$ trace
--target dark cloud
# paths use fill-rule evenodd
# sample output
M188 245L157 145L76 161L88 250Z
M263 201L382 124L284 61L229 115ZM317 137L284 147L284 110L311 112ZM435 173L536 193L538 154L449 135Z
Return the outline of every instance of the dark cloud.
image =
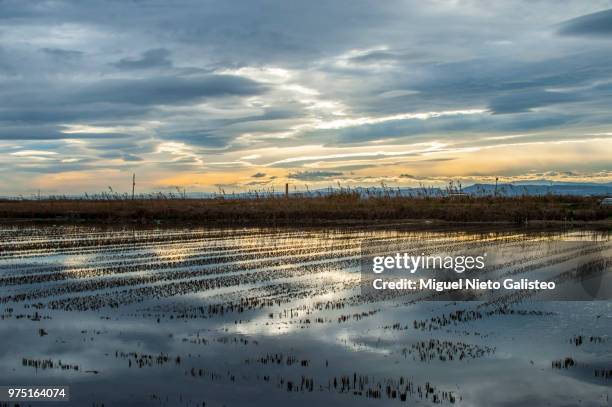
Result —
M1 45L0 48L0 73L7 75L15 75L18 71L11 62L11 54L5 50Z
M138 58L123 58L113 64L116 68L129 70L134 69L145 69L149 68L172 67L172 62L169 58L171 52L166 49L162 48L152 49L146 51Z
M538 90L524 91L505 94L501 96L493 98L490 103L489 108L492 112L497 114L527 112L534 108L561 103L575 102L580 100L580 96L574 93L560 92L554 92Z
M245 78L228 75L208 75L197 77L174 77L170 76L141 79L116 79L104 80L78 88L66 94L67 101L73 103L120 103L141 105L171 104L184 103L206 98L232 95L241 96L253 95L262 93L265 88L256 82Z
M339 177L343 175L343 172L325 171L303 171L299 172L291 173L286 177L293 179L304 181L313 181L322 180L326 179Z
M577 112L539 112L535 114L529 111L519 111L515 109L515 114L492 114L488 112L477 114L438 117L425 120L416 119L394 120L386 122L349 127L338 129L323 129L304 132L303 141L312 143L317 142L322 143L327 146L368 145L371 141L383 139L391 139L397 142L423 142L431 139L432 137L454 139L465 134L483 134L533 131L547 129L561 129L580 120L582 115ZM611 118L602 115L601 122L612 123ZM509 103L505 113L511 113ZM372 160L385 157L370 156ZM502 107L500 102L500 112Z
M351 63L362 64L368 64L386 62L418 61L430 55L428 52L394 52L383 50L376 50L368 52L349 58Z
M268 185L270 182L270 180L267 180L263 181L252 181L245 184L247 186L259 186Z
M154 115L154 111L161 106L182 105L215 98L253 96L265 92L266 87L250 79L229 75L200 75L187 77L155 76L144 79L114 79L102 80L91 83L38 84L14 82L0 90L0 122L4 129L0 133L0 137L21 138L26 139L58 137L68 138L59 134L59 128L46 127L43 132L30 132L31 126L44 125L78 123L99 123L114 126L126 120L136 123L151 114L154 121L170 114L162 112ZM203 138L200 130L190 129L186 132L181 132L180 138L192 138L198 140ZM209 139L208 144L219 145L226 144L222 141L212 143ZM12 127L13 131L8 132L6 127Z
M161 139L181 141L195 146L213 148L223 148L228 146L233 139L231 134L218 134L214 131L207 129L189 129L191 130L162 131L158 132L158 137Z
M50 56L65 59L71 59L83 57L84 53L80 51L63 49L59 48L41 48L40 51Z
M150 110L149 106L105 104L77 104L64 98L65 104L51 105L53 104L40 104L36 105L36 100L32 100L28 105L28 95L24 94L22 100L19 101L20 106L13 105L4 109L0 108L0 122L9 123L15 125L20 124L24 124L23 133L27 133L27 127L33 125L55 124L91 122L107 121L113 124L118 124L121 120L132 117L137 117L142 118Z
M259 172L254 174L250 177L257 178L262 178L266 176L266 174L264 173Z
M87 145L89 148L97 151L121 151L136 154L141 154L154 151L155 147L155 140L151 138L146 138L141 136L126 134L119 134L118 137L110 138L101 138L88 140Z
M171 171L192 170L209 162L233 162L259 148L269 149L271 165L288 169L293 179L322 179L345 176L351 171L382 165L383 154L338 157L355 146L388 151L396 145L437 141L453 144L469 143L471 139L519 133L539 133L528 140L553 141L606 130L612 123L610 114L612 59L609 41L593 39L610 35L612 10L599 11L602 5L570 0L560 7L553 1L440 2L348 0L281 3L277 0L198 1L181 0L180 6L168 7L167 0L123 1L55 0L51 3L42 1L0 0L0 141L57 152L58 160L73 153L65 139L80 139L81 156L111 166L140 164ZM482 109L485 113L412 119L385 119L397 114L437 112ZM150 157L165 142L176 142L188 155L168 153L171 158ZM303 145L313 150L311 160L287 160ZM324 171L299 171L304 165L317 161L329 164ZM100 127L92 133L64 133L71 126ZM357 125L324 129L326 122L345 119ZM406 147L406 156L421 157Z
M261 114L250 116L242 117L238 119L234 119L224 120L223 123L227 125L239 123L245 123L263 121L293 119L304 116L304 112L300 110L291 110L287 108L282 108L278 107L280 108L267 109Z
M342 165L330 167L326 167L334 171L353 171L365 169L369 168L373 168L377 166L376 164L356 164L352 165Z
M103 158L112 159L120 159L127 162L136 162L143 161L143 159L142 158L135 155L119 151L114 151L105 153L99 155L99 157Z
M64 133L59 130L61 129L51 126L41 126L30 125L26 126L12 126L0 127L0 140L38 140L40 146L40 141L50 140L73 139L85 139L89 140L98 139L112 139L119 140L125 137L125 134L115 133Z
M588 36L612 36L612 9L606 10L586 15L572 19L561 24L558 32L563 35Z

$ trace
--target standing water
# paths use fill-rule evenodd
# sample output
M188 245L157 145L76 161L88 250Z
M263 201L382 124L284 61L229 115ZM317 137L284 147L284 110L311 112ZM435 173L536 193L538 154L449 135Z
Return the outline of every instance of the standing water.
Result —
M536 301L528 297L486 302L420 301L407 292L377 297L360 289L360 254L363 240L381 243L402 241L431 250L485 241L496 248L513 250L535 240L608 241L608 235L595 232L546 232L484 228L417 230L397 226L375 231L356 228L323 229L125 228L29 225L0 227L0 385L70 386L70 401L47 405L102 406L152 406L315 405L433 405L609 405L612 392L612 304L607 301ZM570 252L553 260L531 256L529 270L548 267L561 273ZM520 257L505 270L518 279L526 269Z

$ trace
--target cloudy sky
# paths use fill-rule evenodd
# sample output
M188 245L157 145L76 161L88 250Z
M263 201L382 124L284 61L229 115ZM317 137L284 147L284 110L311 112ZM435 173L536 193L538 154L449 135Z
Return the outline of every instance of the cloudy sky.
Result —
M432 185L459 178L463 183L533 179L612 182L612 1L315 1L139 0L130 1L56 0L42 1L0 0L0 194L97 192L109 188L127 192L135 172L139 191L169 190L177 186L196 191L280 188L287 181L298 189L342 185Z

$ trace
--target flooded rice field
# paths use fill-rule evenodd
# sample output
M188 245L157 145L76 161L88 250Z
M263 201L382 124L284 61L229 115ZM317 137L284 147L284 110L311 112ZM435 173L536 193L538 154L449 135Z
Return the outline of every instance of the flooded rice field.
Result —
M483 228L412 230L407 226L373 230L357 228L313 229L110 228L106 227L11 225L0 227L0 385L70 385L71 401L46 405L105 406L194 406L293 405L386 406L393 405L528 406L569 405L597 406L612 405L612 301L538 301L530 296L511 296L492 301L448 302L419 301L407 292L386 292L378 296L360 289L360 257L362 241L385 243L406 240L415 248L431 250L482 243L516 251L527 242L543 240L609 241L609 235L591 231L545 232ZM521 273L545 267L560 275L567 271L564 263L575 255L571 247L556 257L525 256L507 265L503 272L520 279Z

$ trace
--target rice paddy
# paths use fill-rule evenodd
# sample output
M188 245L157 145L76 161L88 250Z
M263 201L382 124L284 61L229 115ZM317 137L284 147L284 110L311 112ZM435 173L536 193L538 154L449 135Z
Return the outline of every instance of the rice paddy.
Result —
M398 292L373 293L361 290L360 259L363 240L384 246L404 241L419 249L433 251L493 245L500 250L522 253L498 271L517 278L542 269L561 282L570 279L570 261L583 253L584 246L566 247L548 258L525 250L533 241L560 241L609 242L602 260L610 265L609 233L592 231L542 231L494 226L433 227L423 230L400 224L376 228L268 228L132 227L14 224L0 227L0 383L8 385L70 385L71 402L56 405L95 406L167 406L302 405L377 406L400 405L565 405L606 406L612 389L612 303L608 301L537 301L530 293L466 302L435 301L417 294Z

